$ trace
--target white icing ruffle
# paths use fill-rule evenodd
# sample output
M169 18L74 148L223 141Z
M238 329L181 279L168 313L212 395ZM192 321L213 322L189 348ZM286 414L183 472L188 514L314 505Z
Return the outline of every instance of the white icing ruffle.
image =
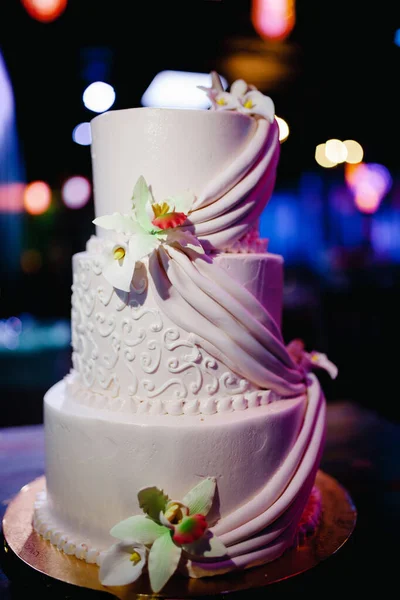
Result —
M216 177L210 181L201 195L194 203L193 210L189 216L190 225L182 228L191 230L202 243L206 250L230 250L253 229L265 207L269 201L275 185L277 167L280 153L279 130L276 120L271 124L266 119L258 119L256 123L256 132L244 151L225 169Z

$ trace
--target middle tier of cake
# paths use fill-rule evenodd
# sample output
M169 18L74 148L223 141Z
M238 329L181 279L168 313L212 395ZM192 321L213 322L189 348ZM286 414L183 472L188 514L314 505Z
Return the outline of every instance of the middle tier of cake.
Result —
M239 410L268 403L270 390L262 390L198 344L192 333L179 327L157 304L149 279L147 262L140 263L136 268L129 293L116 290L107 282L102 273L101 254L96 252L96 243L102 244L95 237L89 242L89 251L76 254L73 259L72 327L73 369L68 379L68 393L82 404L115 411L160 414L209 414ZM283 280L283 260L280 255L266 254L219 254L213 260L227 279L244 288L267 310L280 329L282 306Z

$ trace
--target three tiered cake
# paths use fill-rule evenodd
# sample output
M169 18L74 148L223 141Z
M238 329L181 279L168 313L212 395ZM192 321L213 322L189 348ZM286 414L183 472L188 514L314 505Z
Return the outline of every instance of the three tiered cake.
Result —
M46 489L35 502L34 528L63 552L100 565L99 576L104 586L126 585L147 571L153 592L159 591L176 571L192 577L216 575L273 561L295 543L302 528L310 531L318 525L320 507L318 490L314 485L324 443L326 402L312 366L323 367L336 377L336 369L323 354L306 352L298 339L286 346L281 333L283 258L267 251L267 241L259 238L257 223L273 192L280 150L279 133L272 100L239 79L225 92L215 72L208 90L211 110L137 108L106 112L92 120L92 154L96 234L89 240L86 251L73 256L72 332L73 368L65 378L50 389L45 397Z

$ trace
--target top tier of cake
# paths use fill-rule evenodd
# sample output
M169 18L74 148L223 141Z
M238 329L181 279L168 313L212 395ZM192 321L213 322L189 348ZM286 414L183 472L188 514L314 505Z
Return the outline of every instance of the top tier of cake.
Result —
M131 210L132 191L139 177L144 177L152 192L155 202L162 202L167 198L189 191L196 197L190 217L190 226L206 249L228 250L256 226L258 218L269 199L273 189L279 153L278 125L265 119L258 120L239 112L146 108L134 108L107 112L94 118L91 123L92 140L91 144L95 209L96 217L116 212L126 213ZM107 234L103 228L97 228L97 235L101 237Z

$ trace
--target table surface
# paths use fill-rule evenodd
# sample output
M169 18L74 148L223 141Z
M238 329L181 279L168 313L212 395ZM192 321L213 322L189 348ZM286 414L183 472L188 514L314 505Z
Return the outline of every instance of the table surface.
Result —
M400 521L400 423L391 421L378 413L349 402L328 403L326 444L321 466L322 470L334 477L349 493L356 507L358 515L356 527L351 537L339 551L309 571L290 579L251 592L252 598L277 597L281 598L283 593L293 594L306 593L308 597L321 598L328 591L332 594L354 593L358 596L374 591L385 592L397 587L399 525ZM42 425L0 429L0 518L4 513L8 503L24 485L44 473L44 442ZM32 590L22 581L11 581L0 569L0 600L18 600L32 597ZM62 600L72 598L93 598L94 594L89 590L73 589L70 594L55 595L54 589L46 595L46 590L40 590L40 599ZM249 596L241 594L226 594L240 600ZM111 596L107 594L96 593L96 597L104 599Z

